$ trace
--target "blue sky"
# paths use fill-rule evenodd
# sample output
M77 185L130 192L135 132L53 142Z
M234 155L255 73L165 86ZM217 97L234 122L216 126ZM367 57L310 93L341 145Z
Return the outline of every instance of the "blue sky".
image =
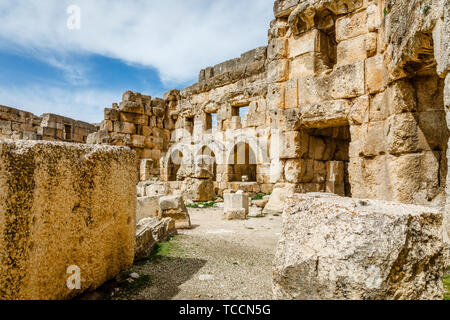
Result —
M130 90L160 97L167 90L174 88L183 88L197 81L199 69L239 56L242 52L267 44L267 31L272 15L273 0L168 0L162 1L130 0L126 1L118 0L1 0L0 5L0 20L2 24L0 31L0 104L14 107L40 114L51 112L90 122L100 122L103 118L103 109L115 102L120 102L122 93ZM73 30L67 29L67 21L70 17L66 8L74 4L80 8L80 29Z

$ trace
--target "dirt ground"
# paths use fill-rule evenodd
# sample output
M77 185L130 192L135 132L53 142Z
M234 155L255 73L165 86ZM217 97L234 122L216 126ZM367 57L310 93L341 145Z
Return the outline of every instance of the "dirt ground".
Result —
M215 208L207 209L189 209L193 228L189 230L180 230L179 234L166 243L160 244L154 254L147 260L137 263L118 280L109 283L88 298L139 300L176 300L199 299L206 300L210 299L233 300L272 299L272 264L281 230L282 217L278 216L269 216L262 218L253 218L243 221L222 221L223 209ZM140 278L134 279L129 278L132 273L138 274Z
M193 228L189 230L179 230L179 234L167 242L159 244L152 255L146 260L137 263L114 280L107 283L95 292L87 294L79 299L149 300L272 300L272 265L281 230L282 216L269 216L262 218L253 218L243 221L222 221L223 209L217 208L189 209ZM446 300L450 300L450 269L443 280ZM138 278L130 277L134 273Z

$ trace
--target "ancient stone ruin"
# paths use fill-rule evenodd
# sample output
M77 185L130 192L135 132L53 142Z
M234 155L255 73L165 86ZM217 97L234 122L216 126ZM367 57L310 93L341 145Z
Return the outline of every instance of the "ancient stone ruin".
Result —
M52 140L87 143L87 147L3 141L0 151L2 165L1 186L9 192L0 194L1 249L13 256L20 255L34 245L33 234L24 231L38 227L42 212L53 213L50 220L58 225L59 213L52 211L56 203L68 203L66 197L55 196L44 202L45 188L38 185L75 178L79 187L119 195L118 188L128 195L124 216L115 215L117 198L103 208L105 200L94 196L78 200L80 190L67 190L74 199L65 209L89 215L85 221L73 221L73 228L87 228L85 236L66 239L81 247L92 235L88 221L96 221L94 208L107 219L121 220L114 228L128 230L120 235L128 238L131 225L134 240L136 216L138 225L137 259L148 255L157 239L163 239L175 229L192 227L185 202L206 202L225 197L224 217L231 220L284 212L284 229L275 264L274 294L276 298L307 299L437 299L442 295L439 283L445 265L449 265L450 201L448 185L450 82L450 3L444 0L276 0L268 34L268 45L246 52L239 57L201 70L196 84L181 90L174 89L157 98L130 91L124 92L122 101L105 110L104 120L99 127L52 115L35 116L15 109L0 107L0 137L34 140ZM45 292L29 294L27 290L36 290L40 284L26 279L27 264L13 271L2 262L0 272L9 275L0 279L0 298L52 297ZM69 178L53 175L33 162L36 147L49 151L38 156L49 170L63 170L67 162L76 154L89 163L84 167L91 183L79 179L78 172ZM43 189L31 207L15 196L23 191L9 173L27 172L31 177L42 170L35 185L28 185L30 193ZM117 270L130 263L129 257L135 257L134 243L127 238L126 261L117 260ZM363 279L351 277L351 273L377 275L370 283ZM10 288L12 282L26 280L29 289ZM30 215L22 221L12 217L24 210ZM126 160L126 166L117 166L116 153ZM61 152L62 166L55 162L53 152ZM101 176L110 182L104 188L96 184ZM271 195L253 202L249 209L249 197ZM120 149L96 148L93 144L116 146ZM79 264L93 259L80 253ZM68 297L62 288L53 297ZM106 280L103 276L91 281L97 285ZM155 236L155 229L164 231L165 235ZM96 156L97 150L104 150L105 156ZM15 157L20 166L7 161ZM318 231L312 235L305 233L305 229ZM379 243L380 250L374 251L374 243Z

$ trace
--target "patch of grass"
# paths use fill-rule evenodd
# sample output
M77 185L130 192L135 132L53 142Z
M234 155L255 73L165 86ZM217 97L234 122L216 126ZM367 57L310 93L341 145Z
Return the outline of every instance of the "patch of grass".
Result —
M445 274L443 278L444 292L444 300L450 301L450 274Z
M171 256L180 251L177 245L172 241L176 237L172 237L166 242L157 243L154 248L148 259L148 260L152 261Z
M252 200L264 200L262 199L266 196L270 196L272 194L268 193L270 194L264 194L261 193L257 194L254 198L253 196Z
M176 253L180 252L180 249L178 247L172 240L173 240L178 236L172 236L165 242L161 242L156 244L151 253L147 258L142 259L139 261L135 263L135 265L140 266L147 264L149 262L153 262L163 258L171 256Z
M187 208L202 209L210 208L214 206L217 202L215 201L211 201L213 202L200 202L192 204L186 206Z
M424 11L424 15L427 15L430 10L431 10L431 6L427 5L426 7L425 5Z

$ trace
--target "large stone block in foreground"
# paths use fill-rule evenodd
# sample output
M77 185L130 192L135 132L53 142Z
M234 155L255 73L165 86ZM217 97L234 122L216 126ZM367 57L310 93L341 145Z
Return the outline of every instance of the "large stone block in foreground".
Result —
M288 199L284 213L283 230L275 259L274 282L274 298L279 299L388 299L442 299L443 295L441 278L443 273L442 215L433 208L379 201L358 200L325 194L296 194Z
M86 290L94 289L132 265L134 257L135 236L136 178L137 173L135 153L129 149L116 147L54 143L0 140L0 299L69 299ZM81 273L81 290L69 290L66 282L70 276L67 272L69 266L78 266Z

